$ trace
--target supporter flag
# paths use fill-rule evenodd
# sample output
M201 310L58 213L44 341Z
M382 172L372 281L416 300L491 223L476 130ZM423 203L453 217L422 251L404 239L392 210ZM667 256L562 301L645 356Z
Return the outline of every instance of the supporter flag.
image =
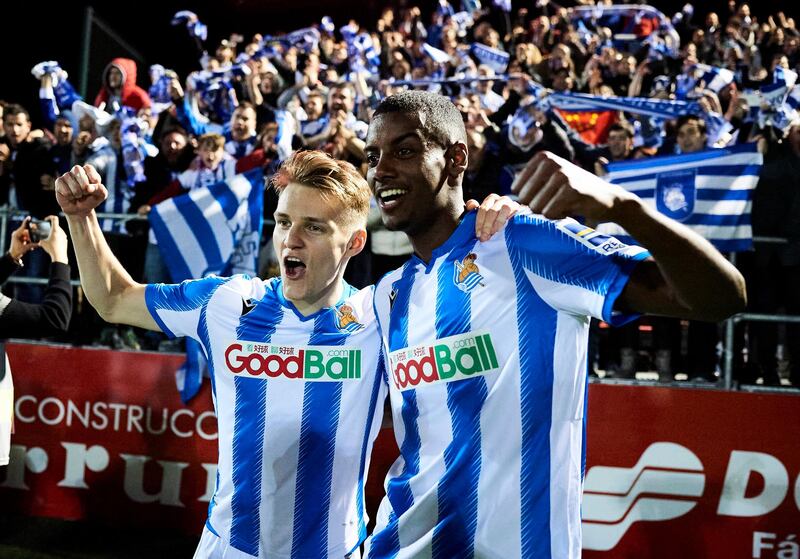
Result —
M207 40L207 26L201 22L196 14L188 10L183 10L176 12L171 21L172 26L185 25L191 36L203 41Z
M786 104L792 109L800 111L800 86L798 87L794 87L788 96L786 100Z
M447 64L450 60L450 55L444 51L434 47L427 43L422 43L422 49L425 54L438 64Z
M720 251L744 251L752 248L751 211L752 192L757 182L763 159L754 142L723 148L682 155L650 158L609 164L606 179L637 195L661 213L686 225L708 240ZM628 242L632 240L622 228L612 223L603 223L598 228L599 232L616 237Z
M509 62L510 55L503 51L489 47L480 43L473 43L471 47L471 52L473 56L478 59L481 64L485 64L491 68L497 73L501 73L505 72Z
M481 4L480 0L461 0L461 6L462 10L467 12L471 15L476 11L481 9Z
M604 144L607 140L610 126L617 121L617 112L613 111L565 111L556 109L556 111L572 129L579 133L581 137L584 141L593 145Z
M773 72L773 81L775 84L779 84L790 89L794 86L798 78L798 74L792 70L786 69L780 66L776 66Z
M505 12L511 12L512 9L511 0L493 0L493 4L500 9Z
M693 69L701 75L701 79L704 81L706 88L716 93L733 82L735 77L734 73L730 70L725 68L716 67L704 64L696 64Z
M155 235L165 263L174 282L205 277L209 275L256 274L262 224L264 175L260 167L223 181L164 201L154 206L149 215L150 225ZM205 362L199 345L187 339L187 360L178 372L178 386L185 403L196 394L200 386Z

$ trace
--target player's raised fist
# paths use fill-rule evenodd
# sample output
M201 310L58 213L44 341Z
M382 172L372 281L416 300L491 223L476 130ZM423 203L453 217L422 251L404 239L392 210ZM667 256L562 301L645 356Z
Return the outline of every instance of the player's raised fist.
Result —
M57 179L55 185L56 198L63 212L68 215L86 216L107 198L108 192L102 183L100 175L92 165L76 166Z
M616 185L610 183L552 153L543 151L538 153L531 159L512 185L512 191L518 195L518 203L529 206L534 213L539 213L550 219L580 216L598 222L617 221L627 201L637 200L636 196Z

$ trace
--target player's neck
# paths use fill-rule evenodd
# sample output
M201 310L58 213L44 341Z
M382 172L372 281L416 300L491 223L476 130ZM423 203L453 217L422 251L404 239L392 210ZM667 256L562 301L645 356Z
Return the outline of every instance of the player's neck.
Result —
M422 224L417 231L407 233L415 253L424 263L429 263L435 250L447 241L457 228L465 211L463 202L459 201L435 214L434 218L430 223Z
M299 313L306 317L314 314L320 310L327 307L333 307L342 298L344 284L340 274L334 282L318 293L302 299L290 300L292 302Z

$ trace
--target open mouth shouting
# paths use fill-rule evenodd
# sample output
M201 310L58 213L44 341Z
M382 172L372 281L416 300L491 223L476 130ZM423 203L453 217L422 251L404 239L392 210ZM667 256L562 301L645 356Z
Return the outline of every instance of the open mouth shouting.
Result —
M390 210L399 205L406 194L409 193L407 189L395 187L388 187L379 190L376 194L376 198L381 209L386 210Z
M286 256L283 261L284 266L283 266L286 279L291 280L298 280L304 277L306 270L306 265L300 258L292 256Z

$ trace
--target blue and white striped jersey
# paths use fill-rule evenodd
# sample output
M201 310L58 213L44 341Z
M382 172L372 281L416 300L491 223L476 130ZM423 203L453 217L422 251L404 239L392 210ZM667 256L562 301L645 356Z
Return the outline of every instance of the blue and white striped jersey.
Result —
M580 512L589 315L617 324L632 318L611 311L634 266L648 255L644 248L627 246L568 219L556 223L534 215L516 216L488 242L479 243L474 234L475 213L470 213L427 265L416 257L382 279L375 291L376 311L386 354L395 435L401 454L386 479L387 495L379 508L376 531L367 543L369 559L393 557L436 558L576 558L581 554Z
M364 485L372 444L380 427L386 383L379 337L373 311L373 287L358 291L346 284L340 303L304 318L283 295L280 278L266 282L240 275L229 278L211 277L172 285L156 284L146 287L146 304L157 323L169 336L188 336L200 342L208 360L219 433L219 454L217 480L206 527L222 540L226 557L342 558L365 539L367 519L364 510Z

